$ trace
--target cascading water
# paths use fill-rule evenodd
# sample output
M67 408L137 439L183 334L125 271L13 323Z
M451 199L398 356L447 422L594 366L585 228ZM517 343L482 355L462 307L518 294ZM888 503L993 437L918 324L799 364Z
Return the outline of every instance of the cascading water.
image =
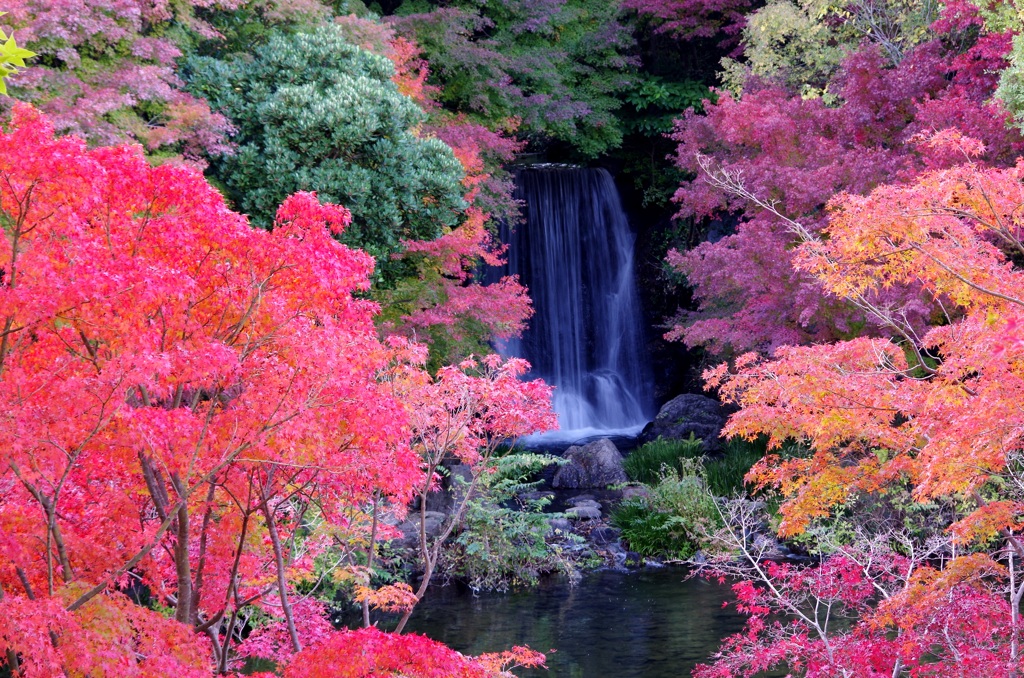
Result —
M555 387L554 404L562 431L558 437L573 438L603 432L633 433L650 419L652 412L652 377L644 343L644 332L633 270L634 241L613 180L607 170L574 168L530 168L516 172L516 197L525 203L525 221L502 237L509 246L507 272L518 276L529 289L536 312L522 338L507 342L506 353L528 359L534 368L530 376L542 378Z

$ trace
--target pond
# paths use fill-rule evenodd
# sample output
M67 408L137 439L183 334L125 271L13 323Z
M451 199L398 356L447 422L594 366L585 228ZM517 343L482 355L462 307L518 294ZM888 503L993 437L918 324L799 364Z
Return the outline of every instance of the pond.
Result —
M556 678L677 678L688 675L697 664L707 660L724 637L741 630L744 618L731 607L722 609L723 602L733 599L728 586L697 579L686 580L687 569L667 567L625 572L606 570L589 573L573 588L563 579L551 579L537 588L518 592L477 594L454 587L433 587L411 618L408 630L422 633L469 655L506 649L513 645L525 645L548 654L548 671L522 672L522 676Z

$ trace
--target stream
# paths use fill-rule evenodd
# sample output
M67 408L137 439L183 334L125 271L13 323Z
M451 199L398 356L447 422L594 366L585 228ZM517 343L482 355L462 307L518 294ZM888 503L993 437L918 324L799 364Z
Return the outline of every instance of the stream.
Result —
M469 655L507 649L513 645L525 645L548 654L548 671L521 671L521 676L558 678L680 678L716 651L724 637L741 630L744 618L731 607L723 608L723 602L732 599L729 586L697 579L685 580L687 569L665 567L626 572L605 570L588 573L574 588L563 579L553 578L537 588L518 592L476 594L453 586L432 588L411 619L409 630L429 636Z

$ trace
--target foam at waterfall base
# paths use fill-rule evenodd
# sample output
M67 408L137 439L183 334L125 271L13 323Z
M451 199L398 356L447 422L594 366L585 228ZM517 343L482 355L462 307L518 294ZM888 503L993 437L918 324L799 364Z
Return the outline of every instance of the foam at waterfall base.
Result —
M602 428L592 427L564 430L560 429L523 437L517 441L517 445L529 450L540 451L563 451L572 445L582 445L603 438L610 438L621 451L629 449L642 431L644 424L621 428Z

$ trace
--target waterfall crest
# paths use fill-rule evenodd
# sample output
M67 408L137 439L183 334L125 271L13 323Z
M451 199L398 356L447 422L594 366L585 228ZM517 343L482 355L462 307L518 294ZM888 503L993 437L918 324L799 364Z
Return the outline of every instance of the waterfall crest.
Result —
M563 433L637 430L649 420L653 410L652 377L644 340L644 331L633 266L634 240L611 175L604 169L562 168L530 169L516 172L516 198L524 202L525 221L510 232L504 228L503 241L509 244L507 272L519 275L533 299L535 314L522 338L509 341L503 349L509 354L526 358L534 366L531 376L543 378L555 387L554 405Z

